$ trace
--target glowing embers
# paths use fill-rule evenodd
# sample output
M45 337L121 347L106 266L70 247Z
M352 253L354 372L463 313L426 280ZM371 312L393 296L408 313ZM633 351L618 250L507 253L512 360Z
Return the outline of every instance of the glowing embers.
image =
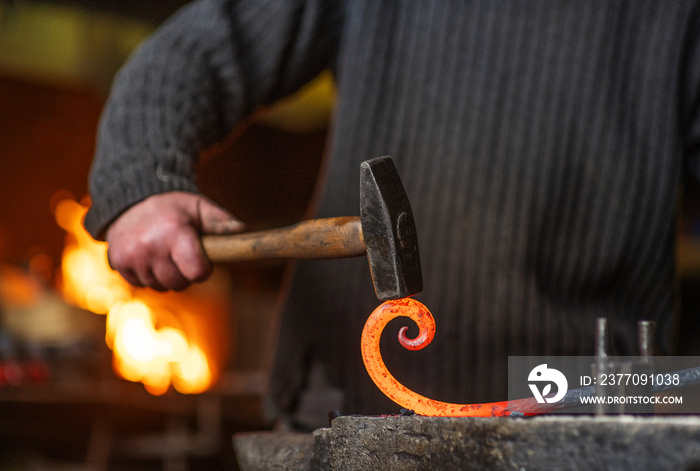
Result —
M361 344L363 360L368 373L379 389L389 398L404 408L413 410L417 414L427 416L462 417L486 417L511 415L507 401L481 404L460 404L446 403L425 397L405 387L390 373L384 364L380 350L380 341L381 335L388 322L397 317L408 317L418 324L420 331L416 339L408 339L405 335L406 327L401 328L398 335L399 341L406 349L419 350L430 344L435 334L435 323L432 315L425 305L411 298L386 301L375 309L368 319L363 330Z
M227 321L230 304L227 294L227 287L216 286L217 279L180 293L159 293L152 290L132 287L110 268L107 261L107 243L93 241L81 224L87 208L73 200L67 199L58 203L54 212L57 222L68 233L62 259L62 294L69 303L98 314L106 314L106 343L113 351L113 367L118 374L129 381L142 382L150 394L159 395L165 393L171 385L178 391L186 394L199 393L211 388L226 357L230 327Z

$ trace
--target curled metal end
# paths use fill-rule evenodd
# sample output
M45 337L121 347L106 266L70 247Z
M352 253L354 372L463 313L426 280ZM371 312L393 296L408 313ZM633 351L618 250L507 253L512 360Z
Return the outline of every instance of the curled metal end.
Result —
M399 341L406 349L418 350L431 343L435 334L435 322L429 310L421 303L408 297L385 302L370 315L363 329L361 347L364 364L371 379L384 394L403 408L413 410L417 415L432 416L472 417L501 416L511 415L508 402L480 404L460 404L446 403L425 397L405 387L389 372L382 358L380 347L381 334L388 322L397 317L408 317L414 321L420 329L418 336L412 340L406 337L406 327L401 328L398 335Z
M427 330L421 329L419 335L413 339L407 338L406 333L409 327L403 326L399 331L398 335L398 339L402 346L410 350L419 350L423 348L429 344L432 339L432 337Z

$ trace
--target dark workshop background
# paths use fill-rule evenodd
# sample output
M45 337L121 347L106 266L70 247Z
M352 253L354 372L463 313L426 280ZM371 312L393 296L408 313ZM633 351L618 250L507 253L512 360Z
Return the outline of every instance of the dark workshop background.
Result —
M229 318L231 337L227 364L216 389L201 395L184 395L171 390L161 396L149 395L141 384L121 380L112 372L111 353L105 345L105 318L79 309L68 309L55 288L66 234L54 218L54 208L63 197L80 201L87 195L87 177L94 151L96 128L113 76L132 50L167 17L186 2L179 0L148 1L134 0L32 1L0 1L0 240L0 470L199 469L236 469L230 437L238 431L271 427L262 405L270 354L262 350L273 341L277 297L286 266L279 262L253 263L217 267L218 281L212 289L228 293L231 303ZM332 79L326 73L310 86L237 129L223 144L207 151L198 173L203 191L245 221L251 230L290 224L304 217L321 162L333 97ZM18 288L40 279L42 300L21 312L19 325L14 314Z
M74 310L68 328L87 332L73 343L21 342L0 323L0 470L197 469L235 469L230 437L236 431L270 427L261 405L267 363L260 359L260 346L268 343L275 320L275 304L286 266L278 262L222 267L226 275L223 289L232 292L231 328L234 333L224 386L198 397L171 392L152 397L140 385L119 379L112 373L110 355L104 344L104 317ZM66 235L56 222L53 211L59 199L67 196L79 201L86 196L87 175L94 151L96 126L114 74L136 45L185 2L181 0L86 0L62 1L0 0L0 284L0 316L5 303L3 283L17 282L10 274L22 273L41 282L42 289L53 293ZM293 223L303 217L312 194L322 156L333 95L331 79L325 74L299 95L280 104L236 131L226 143L209 151L199 171L203 191L256 229ZM689 182L680 201L679 273L683 316L679 354L700 355L700 344L696 336L700 303L700 201L695 183ZM65 309L58 295L31 314L33 320L23 327L29 331L55 317L51 309ZM11 382L3 370L19 362L38 371Z

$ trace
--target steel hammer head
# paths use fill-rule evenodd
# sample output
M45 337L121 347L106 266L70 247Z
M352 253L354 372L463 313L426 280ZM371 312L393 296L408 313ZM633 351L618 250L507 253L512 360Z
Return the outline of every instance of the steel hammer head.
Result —
M380 300L398 299L416 294L423 290L423 282L415 223L409 200L392 159L388 155L366 161L361 164L360 185L360 217L363 237L376 294Z

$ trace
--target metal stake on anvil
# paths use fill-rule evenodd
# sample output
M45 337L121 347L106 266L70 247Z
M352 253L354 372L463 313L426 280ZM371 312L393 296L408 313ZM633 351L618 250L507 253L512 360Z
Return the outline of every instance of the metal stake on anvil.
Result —
M639 354L645 363L653 363L654 361L656 341L655 343L656 322L645 320L638 321L638 342Z
M633 365L633 374L637 374L641 377L647 378L655 372L655 337L656 323L653 321L642 320L637 323L638 350L640 358L638 362ZM652 390L652 385L650 381L645 381L638 384L631 384L629 393L631 396L644 397L649 397L653 395ZM654 413L654 404L639 403L628 405L626 412L636 414L650 414Z
M615 398L619 398L625 395L625 384L617 380L617 374L631 374L631 362L615 360L612 356L612 345L611 322L609 318L596 318L595 339L595 349L596 359L592 367L593 376L596 380L595 385L595 395L603 401L594 403L594 411L595 415L614 414L624 414L626 405L620 401L614 401ZM611 403L607 403L609 397L613 399Z

